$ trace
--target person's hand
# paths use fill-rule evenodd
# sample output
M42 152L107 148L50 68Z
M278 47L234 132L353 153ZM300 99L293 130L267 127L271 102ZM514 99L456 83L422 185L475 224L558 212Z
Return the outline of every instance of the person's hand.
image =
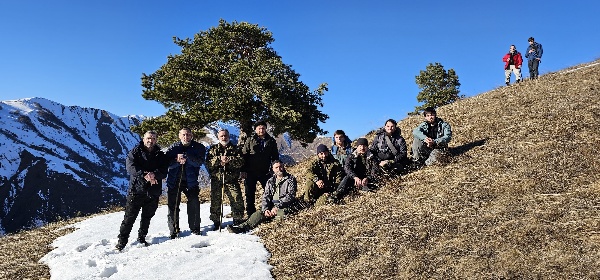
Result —
M152 172L148 172L144 177L144 179L154 185L154 184L158 184L158 182L155 177L155 174Z
M381 161L379 164L380 167L384 167L387 163L387 161L383 160L385 161Z
M427 146L431 148L432 147L435 145L435 141L431 138L427 137L425 140L425 142L427 145Z
M180 164L185 164L186 162L186 158L185 154L178 154L177 157L177 162Z
M363 187L366 186L367 186L368 182L368 178L365 178L361 181L363 182L361 182Z
M362 182L360 178L356 177L354 177L354 186L359 187L361 187Z
M324 188L325 186L325 184L323 180L318 180L316 183L317 187L320 188Z
M221 166L225 166L229 161L229 158L226 156L221 156L220 158L221 164L220 162Z

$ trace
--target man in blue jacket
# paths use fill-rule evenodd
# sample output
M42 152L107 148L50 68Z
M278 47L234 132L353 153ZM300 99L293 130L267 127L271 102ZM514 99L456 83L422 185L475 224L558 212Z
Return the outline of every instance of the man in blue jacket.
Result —
M543 53L542 45L540 43L536 42L534 38L530 37L528 40L529 45L526 51L526 57L528 60L528 66L531 79L535 79L538 77L539 71L538 73L539 64L541 60Z
M128 241L131 230L141 209L141 218L137 241L141 244L147 246L148 244L145 239L148 232L151 218L154 216L158 207L159 197L162 192L161 182L166 176L167 169L165 155L157 144L157 134L153 131L149 131L144 134L142 141L137 145L128 153L126 161L126 169L130 176L125 212L118 237L118 243L115 248L120 251L124 248Z
M168 206L168 223L171 239L177 238L180 232L179 223L179 205L181 201L181 193L183 192L187 198L187 206L188 222L191 233L198 235L200 234L200 221L199 184L198 179L200 167L205 163L206 149L204 145L193 140L193 135L190 128L184 127L179 132L179 141L171 145L166 152L166 157L169 162L167 182Z
M452 133L450 124L437 117L435 109L432 107L427 107L423 113L425 121L418 126L413 131L412 155L413 161L419 164L431 165L437 162L443 162L448 155L448 144L452 138Z

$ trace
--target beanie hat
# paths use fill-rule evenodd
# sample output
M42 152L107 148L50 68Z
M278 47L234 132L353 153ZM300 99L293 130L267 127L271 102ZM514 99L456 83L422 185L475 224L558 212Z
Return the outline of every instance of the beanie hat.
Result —
M253 126L253 129L257 129L255 128L262 125L266 127L267 125L265 121L261 120L260 120L256 122L255 122Z
M328 149L326 145L322 144L321 144L317 146L316 151L317 149L317 154L320 153L324 152L328 152Z
M368 140L365 138L358 138L356 142L358 146L359 145L363 145L368 146Z

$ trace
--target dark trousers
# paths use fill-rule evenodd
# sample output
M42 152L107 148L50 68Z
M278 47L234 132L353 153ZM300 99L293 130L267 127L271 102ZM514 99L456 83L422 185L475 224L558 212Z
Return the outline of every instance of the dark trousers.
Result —
M538 70L540 61L536 59L534 59L528 61L528 66L531 80L537 78L539 74Z
M180 210L179 206L181 201L181 194L184 193L187 198L187 206L188 224L191 231L200 231L200 221L201 223L200 214L199 191L197 187L192 189L184 188L177 189L177 187L168 189L167 193L168 195L167 199L168 201L168 226L171 234L178 233L180 232L179 221L179 214Z
M257 182L260 182L264 190L266 183L270 177L268 173L267 174L259 175L248 173L245 182L245 192L246 208L246 212L249 218L256 211L255 202L255 198Z
M354 186L354 178L351 177L347 175L344 178L340 183L336 191L337 198L339 199L349 194L349 193L356 192L359 190L366 191L372 191L378 188L378 186L374 183L376 182L369 182L366 186L359 189L358 188Z
M144 194L142 195L133 195L131 194L127 196L127 200L124 217L120 227L120 232L118 236L119 243L123 244L127 244L132 228L141 209L141 216L140 225L138 233L138 237L145 237L147 234L151 219L155 215L158 205L159 197L150 197Z

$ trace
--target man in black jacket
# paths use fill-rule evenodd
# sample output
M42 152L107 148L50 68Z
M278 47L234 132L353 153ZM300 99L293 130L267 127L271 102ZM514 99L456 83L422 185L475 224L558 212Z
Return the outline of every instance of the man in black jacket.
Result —
M147 246L148 244L145 239L150 223L151 218L154 216L158 206L159 197L162 191L161 182L166 176L167 168L165 155L157 144L157 132L149 131L144 134L143 140L129 152L126 161L126 165L127 171L130 175L130 179L124 218L121 224L116 249L120 251L124 248L128 241L131 230L141 209L141 218L137 241L141 244Z
M367 191L373 191L378 187L376 184L380 169L374 156L368 149L368 140L365 138L360 138L356 140L357 147L348 157L345 162L344 168L346 175L337 188L328 198L329 203L338 201L344 196L351 192L354 192L358 190Z
M408 161L407 154L407 148L405 140L401 135L400 130L397 126L397 122L392 119L388 119L385 123L384 127L377 131L374 139L369 149L375 157L374 159L380 167L383 172L394 174L398 174L403 170Z
M242 179L245 179L245 189L246 211L248 217L256 211L255 202L256 185L259 181L264 189L267 181L270 177L270 169L272 161L279 160L279 154L276 141L266 132L267 126L264 121L259 121L254 124L255 133L243 143L242 149L242 153L244 160L240 175Z

